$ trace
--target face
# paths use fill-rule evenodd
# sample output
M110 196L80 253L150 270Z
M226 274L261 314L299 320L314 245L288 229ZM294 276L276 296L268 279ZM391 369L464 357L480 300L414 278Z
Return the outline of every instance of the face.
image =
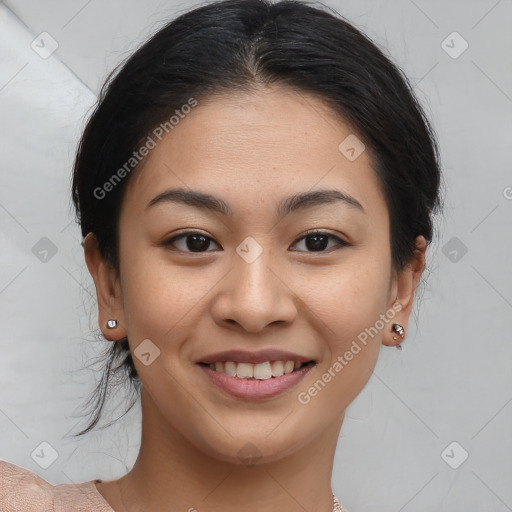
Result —
M149 154L143 168L129 178L120 216L120 273L109 298L107 291L99 293L101 323L117 317L120 327L115 339L127 335L148 404L163 431L177 433L198 449L219 459L241 463L240 448L252 445L264 462L279 459L318 438L328 425L341 424L344 411L368 381L383 341L392 345L391 323L406 325L413 290L421 267L394 273L391 259L388 210L367 148L354 161L339 150L340 143L355 132L316 98L280 87L239 95L219 96L199 103ZM287 369L274 361L312 362L280 377L264 378ZM230 371L242 376L257 373L252 380L230 375ZM103 286L97 272L92 270L97 286ZM207 365L221 362L217 372ZM209 197L188 196L193 192Z

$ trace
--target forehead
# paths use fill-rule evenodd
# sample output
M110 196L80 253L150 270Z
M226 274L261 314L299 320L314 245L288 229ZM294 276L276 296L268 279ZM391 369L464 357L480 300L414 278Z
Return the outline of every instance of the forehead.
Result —
M124 202L130 203L130 207L141 211L154 196L171 187L189 188L226 197L235 211L238 206L246 207L254 204L278 202L283 196L315 189L336 188L356 198L365 208L376 209L386 208L377 175L373 171L371 149L364 146L354 130L317 97L282 87L273 87L251 92L212 96L202 101L176 124L149 153L140 169L135 170L128 184Z

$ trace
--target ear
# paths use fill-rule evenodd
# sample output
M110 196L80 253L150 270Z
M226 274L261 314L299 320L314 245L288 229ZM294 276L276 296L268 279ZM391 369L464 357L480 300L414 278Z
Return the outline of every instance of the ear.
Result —
M98 322L105 338L111 341L115 341L126 336L121 287L114 268L103 259L100 253L98 242L94 233L90 232L85 238L83 243L86 263L89 271L94 281L96 289L98 305ZM117 327L110 329L107 325L108 320L117 320Z
M397 272L393 279L388 307L398 311L390 324L386 329L383 335L382 343L387 346L398 346L403 340L391 329L392 323L397 323L403 327L407 336L409 319L413 304L416 290L418 283L425 266L425 255L427 246L427 242L423 236L418 236L415 241L416 247L411 261L401 270ZM397 303L402 307L400 309ZM394 337L398 338L395 341Z

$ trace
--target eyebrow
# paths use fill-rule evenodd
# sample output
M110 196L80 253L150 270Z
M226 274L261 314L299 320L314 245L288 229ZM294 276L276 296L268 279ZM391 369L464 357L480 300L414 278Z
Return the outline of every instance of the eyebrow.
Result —
M348 206L359 210L364 213L365 211L361 203L351 196L338 190L332 189L326 189L294 194L281 201L277 208L277 214L279 219L290 213L322 205L340 202ZM210 210L232 218L233 212L229 205L221 199L210 194L192 190L178 188L176 189L169 189L159 194L148 203L146 210L158 204L169 202L185 204L194 207Z

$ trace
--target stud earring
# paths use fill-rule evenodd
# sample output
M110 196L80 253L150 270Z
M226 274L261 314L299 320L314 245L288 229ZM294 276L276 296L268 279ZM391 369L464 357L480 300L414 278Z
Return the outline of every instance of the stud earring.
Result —
M402 340L403 340L405 336L405 332L403 326L399 325L401 324L393 324L392 326L392 330L397 333L401 341ZM403 350L399 342L399 344L395 347L399 350ZM393 340L396 341L399 339L395 336L393 336Z
M118 323L117 320L111 319L112 320L108 320L107 323L106 322L108 328L112 329L116 327L117 327Z

